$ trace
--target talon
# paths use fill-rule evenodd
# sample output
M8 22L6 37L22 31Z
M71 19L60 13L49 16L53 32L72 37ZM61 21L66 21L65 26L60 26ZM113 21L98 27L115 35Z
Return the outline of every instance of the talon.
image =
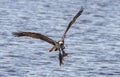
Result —
M68 53L66 53L66 52L62 50L63 56L64 57L68 55Z
M63 53L63 55L64 57L68 55L68 53Z

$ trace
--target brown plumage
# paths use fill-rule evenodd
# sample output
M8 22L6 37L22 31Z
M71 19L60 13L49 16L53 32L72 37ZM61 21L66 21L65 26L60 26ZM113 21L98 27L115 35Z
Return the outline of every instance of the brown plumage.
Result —
M18 37L25 36L34 38L39 39L40 39L49 43L53 45L56 45L57 42L46 36L39 33L27 32L13 32L14 35Z
M83 11L83 7L81 7L81 9L74 17L69 23L62 37L62 39L63 41L65 37L67 32L72 25L76 20L82 13Z
M14 35L18 37L25 36L34 38L39 39L40 39L49 43L53 45L53 47L48 51L52 52L50 51L55 51L59 50L59 57L60 65L64 63L62 62L63 58L67 55L64 51L65 47L64 45L64 41L66 34L72 25L76 20L82 13L83 12L83 8L81 8L81 9L73 18L69 23L61 39L62 40L60 40L57 42L54 40L46 36L39 33L29 32L13 32L13 36ZM61 53L62 50L62 55Z

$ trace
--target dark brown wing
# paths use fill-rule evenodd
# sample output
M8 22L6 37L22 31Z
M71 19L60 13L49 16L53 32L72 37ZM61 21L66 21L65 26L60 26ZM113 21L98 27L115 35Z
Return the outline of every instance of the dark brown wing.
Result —
M27 32L13 32L13 36L14 35L18 37L25 36L34 38L43 40L53 45L56 45L57 42L48 37L43 35L39 33Z
M65 37L67 32L72 25L76 20L82 13L83 11L83 7L81 7L81 9L74 17L69 23L62 37L62 39L63 41Z

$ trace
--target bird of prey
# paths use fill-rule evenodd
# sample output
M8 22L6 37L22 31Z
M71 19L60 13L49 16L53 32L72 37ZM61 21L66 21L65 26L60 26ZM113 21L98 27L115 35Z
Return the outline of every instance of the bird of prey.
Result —
M59 41L56 41L44 35L39 33L29 32L13 32L13 36L14 35L18 37L25 36L34 38L39 39L40 39L49 43L53 45L53 47L48 51L52 52L50 51L55 51L59 50L59 63L60 65L64 63L62 61L64 56L67 56L67 52L66 54L64 50L65 49L64 42L64 40L66 36L66 34L72 25L76 20L82 13L83 12L83 8L82 7L79 11L73 18L69 23L62 37Z

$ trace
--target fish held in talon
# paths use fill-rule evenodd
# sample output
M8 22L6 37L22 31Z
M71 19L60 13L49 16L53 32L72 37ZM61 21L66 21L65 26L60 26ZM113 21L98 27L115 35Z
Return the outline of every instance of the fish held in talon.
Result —
M63 63L64 57L65 57L69 54L65 53L63 54L59 54L59 64L60 66L65 63Z
M59 64L60 66L65 63L63 63L63 58L64 58L62 54L59 54Z
M81 8L78 12L69 23L62 36L60 40L58 41L56 41L42 34L33 32L13 32L13 36L14 35L18 37L22 37L25 36L34 38L42 40L47 42L52 45L54 46L49 50L49 52L61 50L64 52L60 55L59 56L60 64L63 64L62 59L63 61L63 58L69 54L65 53L64 48L65 50L65 44L64 46L65 42L64 41L67 33L70 28L72 25L76 20L82 13L83 12L83 8Z
M63 63L64 57L68 56L62 53L61 55L59 52L59 62L60 66L65 63Z

